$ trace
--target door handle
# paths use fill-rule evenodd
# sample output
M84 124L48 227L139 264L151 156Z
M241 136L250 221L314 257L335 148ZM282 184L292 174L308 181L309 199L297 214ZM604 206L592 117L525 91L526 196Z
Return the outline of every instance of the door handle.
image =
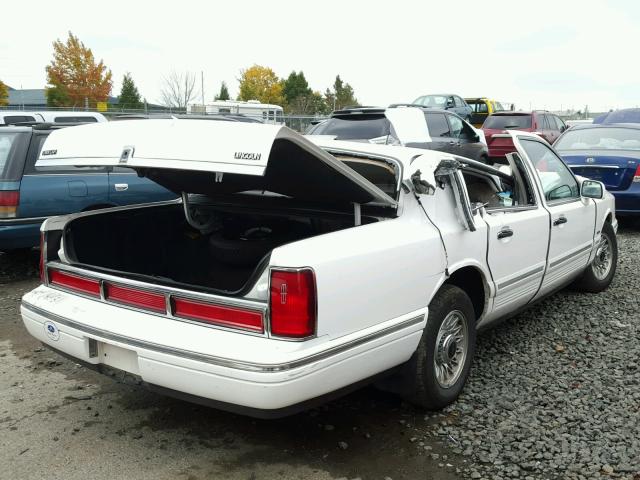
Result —
M119 191L124 191L128 190L128 184L124 183L116 183L114 186L116 191L121 192Z
M510 237L512 237L514 234L513 230L509 228L504 228L498 232L497 237L498 239L502 239Z
M560 216L560 217L553 221L553 225L556 226L558 226L564 224L568 222L567 218L564 216Z

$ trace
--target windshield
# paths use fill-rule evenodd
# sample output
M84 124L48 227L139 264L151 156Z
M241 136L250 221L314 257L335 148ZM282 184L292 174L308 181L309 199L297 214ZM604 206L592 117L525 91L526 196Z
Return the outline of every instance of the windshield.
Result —
M520 129L531 128L531 115L490 115L485 121L482 128L499 129Z
M28 137L27 133L20 133L0 132L0 181L15 181L20 180L22 174L26 152Z
M640 151L640 130L625 128L589 128L585 129L570 130L560 138L555 146L559 150L574 150L597 149L629 150Z
M332 117L314 127L309 133L315 135L328 135L335 136L337 140L367 140L376 138L386 136L391 134L391 126L389 121L385 116L357 115L352 117Z
M430 107L434 107L445 108L447 101L447 96L439 95L429 95L420 97L412 103Z

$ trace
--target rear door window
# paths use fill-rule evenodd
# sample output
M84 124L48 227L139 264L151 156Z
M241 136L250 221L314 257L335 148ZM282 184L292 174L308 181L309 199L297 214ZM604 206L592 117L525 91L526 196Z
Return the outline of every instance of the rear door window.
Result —
M458 117L453 115L447 115L451 129L451 136L455 138L459 138L461 135L463 128L463 124L462 120Z
M429 133L432 138L445 137L450 137L451 135L449 127L445 114L437 113L425 113L425 117L428 125Z
M0 181L19 181L22 175L24 167L24 160L26 156L26 152L30 134L22 132L0 132Z

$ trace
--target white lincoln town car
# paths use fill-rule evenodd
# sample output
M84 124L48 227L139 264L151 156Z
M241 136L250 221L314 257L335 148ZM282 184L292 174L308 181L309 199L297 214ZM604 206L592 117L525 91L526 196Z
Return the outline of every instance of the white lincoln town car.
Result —
M21 313L28 332L52 349L103 372L125 372L150 389L224 409L265 417L284 416L372 381L418 405L436 410L454 401L463 389L473 357L477 329L512 315L572 282L587 292L599 293L611 283L617 266L615 201L601 183L574 176L544 139L522 132L509 132L516 149L503 163L490 165L436 151L317 138L315 143L283 126L181 119L167 119L96 124L57 130L47 138L38 166L125 166L182 196L177 201L121 207L51 218L42 225L41 285L22 298Z

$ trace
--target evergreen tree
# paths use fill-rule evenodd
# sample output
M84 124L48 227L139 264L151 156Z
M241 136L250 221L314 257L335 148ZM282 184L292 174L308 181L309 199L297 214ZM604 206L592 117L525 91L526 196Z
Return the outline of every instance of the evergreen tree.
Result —
M123 78L121 93L118 99L118 107L124 109L141 109L143 106L140 95L130 73L126 73Z
M292 71L286 80L283 81L283 88L282 93L287 104L293 104L296 99L301 96L309 96L313 93L302 71L298 73Z
M330 108L334 108L336 110L351 106L358 106L359 104L355 96L353 88L347 83L343 82L339 75L337 75L333 86L333 90L327 89L325 93L325 101Z
M227 87L226 82L222 81L219 93L215 96L215 100L229 100L230 98L229 92Z

